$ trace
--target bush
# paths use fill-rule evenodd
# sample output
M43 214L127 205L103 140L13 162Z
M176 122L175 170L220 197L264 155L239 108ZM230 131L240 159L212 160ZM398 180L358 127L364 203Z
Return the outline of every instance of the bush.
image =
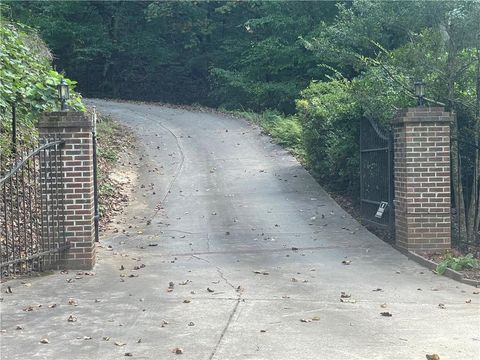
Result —
M358 145L359 133L359 122L362 116L361 109L352 95L352 83L344 79L335 79L328 82L312 82L309 87L301 93L301 99L297 100L297 114L303 126L303 136L307 163L316 177L331 190L339 192L348 191L352 193L357 193L359 188L359 149Z
M18 141L28 144L34 141L36 132L36 123L42 111L50 111L58 109L57 91L56 87L60 82L63 76L52 69L51 63L52 58L47 48L39 37L27 27L2 21L0 25L0 76L0 154L7 155L10 148L11 114L12 104L16 105L17 113ZM70 87L71 98L68 104L71 108L83 111L84 107L79 94L74 91L75 82L65 78Z
M302 160L303 160L305 153L303 143L303 131L302 126L299 120L296 116L286 116L277 112L271 111L266 111L262 113L244 112L234 112L234 114L238 115L262 127L266 133L272 137L278 144L288 148L291 152Z

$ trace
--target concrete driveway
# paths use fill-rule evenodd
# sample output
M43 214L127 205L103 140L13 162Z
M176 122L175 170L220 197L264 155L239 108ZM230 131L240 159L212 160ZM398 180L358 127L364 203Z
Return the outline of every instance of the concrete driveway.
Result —
M426 354L438 353L441 359L462 360L480 359L480 296L475 288L436 275L411 261L364 229L337 205L292 156L260 134L258 129L244 121L220 115L157 106L90 100L102 113L110 114L132 128L141 140L136 163L140 171L134 201L114 226L118 231L103 235L95 275L57 274L29 281L31 286L12 280L13 295L2 292L1 359L119 359L129 355L137 359L269 359L273 360L314 359L342 360L347 359L425 359ZM38 343L43 338L49 339L48 345ZM66 321L71 314L77 319L73 322ZM393 316L382 316L380 312L388 312ZM124 163L125 169L135 165Z

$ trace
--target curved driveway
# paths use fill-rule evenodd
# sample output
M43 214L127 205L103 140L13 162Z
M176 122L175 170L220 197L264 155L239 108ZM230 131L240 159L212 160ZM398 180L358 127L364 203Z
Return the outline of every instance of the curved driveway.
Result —
M132 128L140 139L138 191L128 210L102 241L114 251L101 250L95 276L82 278L66 287L64 274L35 281L29 289L21 289L5 301L4 323L10 328L4 335L3 350L12 358L21 349L24 354L18 358L118 359L130 351L138 359L166 359L178 357L171 351L179 346L183 351L182 359L269 359L273 360L308 359L402 359L425 359L426 353L438 353L441 359L476 359L480 358L479 311L480 296L474 288L437 276L411 261L364 229L335 203L291 155L271 142L255 127L242 120L215 114L156 106L91 100L102 113L111 115ZM20 298L33 292L37 302L65 302L68 297L75 297L80 305L74 309L61 305L55 316L40 312L29 314L16 310L27 302ZM26 323L23 336L17 336L11 328L19 322ZM65 320L73 310L79 321L71 325ZM49 336L50 345L38 345L38 336ZM380 312L390 312L392 317L381 316ZM122 264L127 277L120 277ZM147 265L139 270L131 270L141 264ZM341 299L342 291L351 297ZM351 261L350 265L341 264L343 260ZM114 345L115 340L126 345Z

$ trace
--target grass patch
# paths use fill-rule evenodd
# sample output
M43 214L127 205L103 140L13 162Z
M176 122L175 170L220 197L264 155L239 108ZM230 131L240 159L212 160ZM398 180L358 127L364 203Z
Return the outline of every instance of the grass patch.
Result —
M276 143L286 148L303 163L305 163L305 147L302 139L303 133L302 125L297 117L293 116L287 116L271 111L266 111L262 113L257 113L241 111L233 111L232 114L244 118L250 122L259 125L267 135L271 136Z

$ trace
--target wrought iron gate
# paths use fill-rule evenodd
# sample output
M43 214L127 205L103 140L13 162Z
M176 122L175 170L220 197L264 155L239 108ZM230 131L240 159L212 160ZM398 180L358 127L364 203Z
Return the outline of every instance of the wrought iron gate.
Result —
M40 270L53 263L57 263L68 246L65 240L65 196L62 155L60 148L63 144L63 140L54 139L45 142L32 151L26 151L22 154L17 152L16 156L10 160L3 158L0 169L0 277L14 276Z
M377 228L388 231L389 239L393 240L394 233L393 176L393 141L391 132L387 131L382 131L374 120L369 118L365 118L361 120L360 133L360 191L361 215L364 222Z

